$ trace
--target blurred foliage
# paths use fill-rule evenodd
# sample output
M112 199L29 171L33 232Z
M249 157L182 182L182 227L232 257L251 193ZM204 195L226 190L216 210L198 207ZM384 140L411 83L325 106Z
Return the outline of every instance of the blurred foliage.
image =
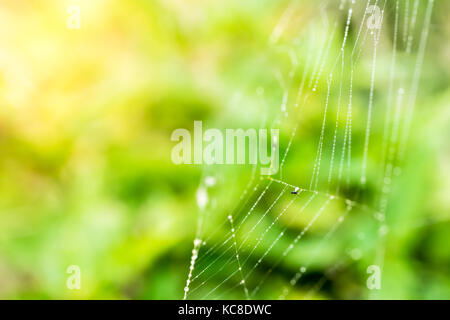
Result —
M320 1L266 0L228 1L140 0L71 0L5 0L0 5L0 298L63 299L179 299L183 296L199 214L194 194L206 175L215 176L217 183L210 191L211 204L204 222L206 243L201 249L194 276L211 265L191 288L204 283L190 298L245 298L237 275L222 284L236 269L236 262L224 264L233 254L226 245L207 255L208 249L223 243L230 228L225 217L232 211L237 219L246 214L268 181L256 179L259 186L246 202L238 200L251 176L252 166L214 166L174 165L170 160L172 130L179 128L193 129L193 120L202 120L205 126L223 129L271 127L273 120L279 118L281 156L286 148L297 117L279 114L283 92L276 75L286 78L293 69L288 52L294 51L299 63L289 87L288 111L295 115L294 101L304 69L317 58L335 20L338 25L317 90L302 108L301 120L282 172L275 177L308 188L320 133L327 90L327 73L339 52L345 27L347 10L338 10L340 1L330 1L326 12ZM264 260L246 282L252 290L274 266L255 298L277 298L301 265L311 260L310 268L286 298L369 298L371 293L366 287L367 266L374 264L379 241L379 223L368 208L377 208L380 200L382 138L388 93L396 1L388 0L378 51L367 187L359 187L373 48L368 37L354 72L353 103L353 154L351 171L344 174L348 182L339 192L340 198L356 200L364 207L355 207L329 240L324 237L345 210L344 201L334 201L280 264L275 264L287 246L308 223L326 200L319 195L301 215L295 215L310 197L305 193L278 219L293 195L286 193L260 223L256 224L283 188L274 182L238 234L240 244L253 226L257 226L240 256L249 259L243 270L247 272L264 255ZM381 290L374 297L392 299L450 299L450 233L449 66L450 44L449 1L437 0L434 8L412 128L401 174L395 177L386 215L387 233ZM326 191L340 81L336 72L331 88L319 190ZM415 40L412 55L407 56L402 40L406 3L412 11L413 1L400 0L400 24L396 83L411 84L419 43ZM353 48L364 11L365 1L356 1L347 46ZM67 5L79 4L82 16L80 31L66 29ZM66 286L68 265L79 265L82 273L81 290L69 290ZM348 53L343 77L342 114L347 111L350 57ZM290 9L290 15L276 45L269 41L275 26ZM420 39L427 1L421 0L414 37ZM277 221L251 255L258 238L273 221ZM285 226L287 234L265 254ZM346 117L340 116L339 149ZM337 169L329 193L336 189Z

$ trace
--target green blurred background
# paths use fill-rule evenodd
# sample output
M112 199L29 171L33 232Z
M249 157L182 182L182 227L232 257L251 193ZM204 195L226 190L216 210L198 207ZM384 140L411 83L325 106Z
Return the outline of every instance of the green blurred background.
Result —
M8 0L0 2L0 299L182 299L200 213L205 216L201 237L203 241L193 274L189 298L245 298L236 268L233 250L223 244L231 227L225 218L232 212L238 224L269 181L257 176L243 200L239 198L252 177L251 165L227 166L174 165L170 160L172 131L180 127L192 130L194 120L201 120L209 128L268 128L272 125L280 130L280 161L295 126L300 123L282 171L274 177L303 188L309 187L322 125L328 75L340 51L350 1L242 0L213 1L187 0L98 0L94 1ZM238 244L255 228L240 252L244 274L253 270L246 283L251 291L264 280L254 298L277 299L302 264L310 263L307 271L285 298L349 299L353 298L418 299L450 299L450 164L449 99L450 45L449 0L435 0L412 127L404 159L399 160L386 212L386 239L380 243L380 224L372 213L379 208L382 186L382 140L388 100L396 1L387 0L377 55L372 126L366 186L362 188L359 183L370 86L373 47L369 33L354 68L351 171L345 170L338 196L364 204L351 210L344 222L329 239L325 237L345 210L344 201L333 201L286 258L276 264L285 249L327 200L319 195L300 215L296 215L311 195L305 192L279 217L293 197L288 190L257 224L284 186L273 183L237 234ZM318 190L334 194L349 97L350 58L367 2L359 0L354 4L341 83L338 63L331 85L322 164ZM428 1L419 0L416 28L407 31L415 0L399 0L399 24L395 88L404 87L408 101ZM295 99L304 71L308 77L336 22L336 28L316 91L303 106L299 123L296 116ZM366 288L367 266L377 263L376 252L385 247L381 289L374 292ZM205 212L199 212L195 194L208 175L214 177L216 184L207 190L209 201ZM331 185L328 181L340 83L342 87L341 113ZM72 31L66 27L68 5L81 7L81 29ZM67 289L67 266L78 265L81 270L81 289ZM414 37L411 55L405 53L404 31ZM288 92L287 117L280 110L281 101ZM283 30L275 41L273 30L277 25ZM403 103L402 121L411 106ZM284 227L286 234L271 247ZM275 222L262 240L257 240ZM298 65L292 65L292 53Z

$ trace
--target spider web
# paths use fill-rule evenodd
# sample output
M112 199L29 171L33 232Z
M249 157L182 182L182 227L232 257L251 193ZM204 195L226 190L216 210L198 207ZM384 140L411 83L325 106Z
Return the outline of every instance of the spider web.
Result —
M301 13L298 1L289 2L268 40L268 48L288 57L287 66L275 66L274 77L283 91L276 106L266 99L264 85L258 86L255 91L261 105L267 109L262 120L262 127L271 119L270 127L288 132L280 137L281 157L279 172L273 176L258 176L259 168L254 168L234 210L222 216L209 200L216 183L215 175L205 173L197 193L199 212L196 234L183 298L201 299L246 298L305 299L317 296L325 285L347 270L357 270L364 275L366 267L373 264L383 268L387 233L386 212L394 178L400 174L412 121L434 1L402 0L342 1L338 2L326 1L310 5L310 16L320 18L308 20ZM366 276L356 276L351 279L358 292L366 291ZM291 162L289 154L302 152L315 155L299 163ZM372 6L380 8L380 26L372 28L375 19ZM301 142L313 139L315 152L310 152ZM309 176L295 174L299 165ZM316 110L311 107L320 104L321 108Z

